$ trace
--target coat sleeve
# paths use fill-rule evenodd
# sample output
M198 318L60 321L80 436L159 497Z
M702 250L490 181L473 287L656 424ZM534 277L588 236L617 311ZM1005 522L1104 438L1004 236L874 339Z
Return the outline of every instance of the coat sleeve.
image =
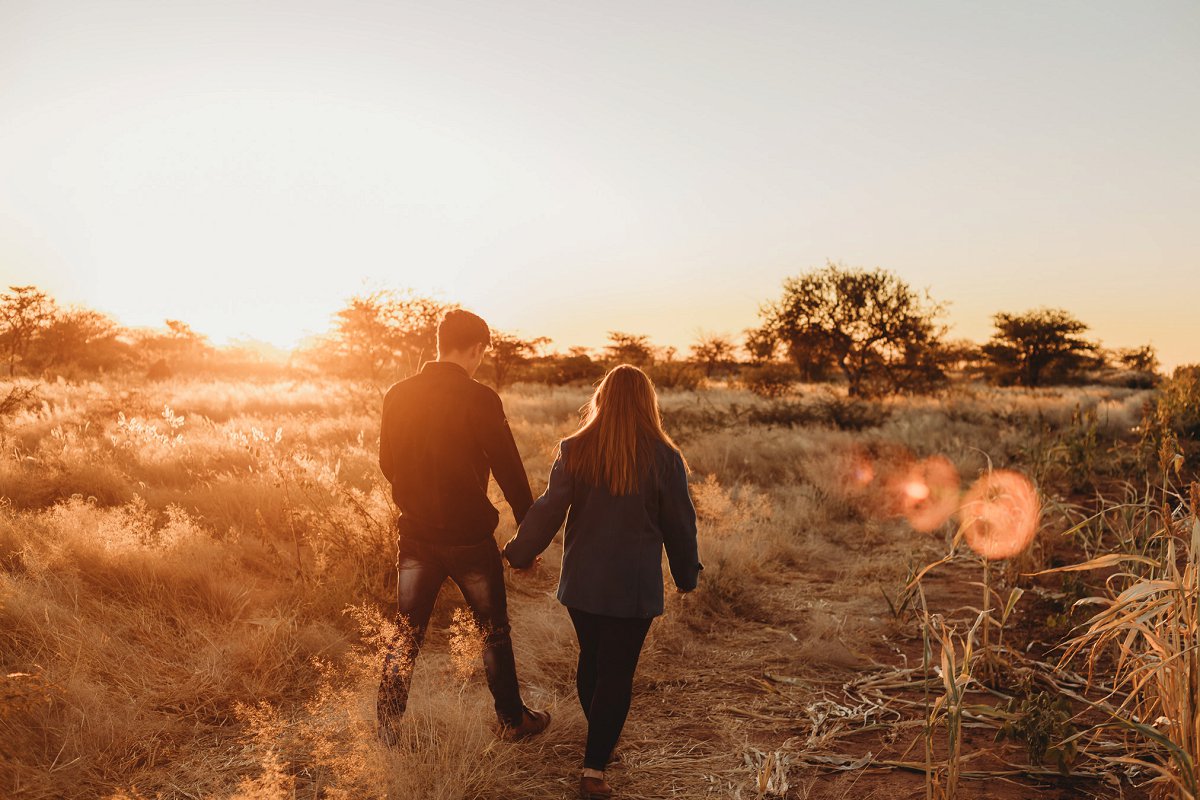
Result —
M498 395L492 395L488 400L481 422L481 439L491 470L511 509L518 525L522 522L533 501L532 494L527 475L504 411L502 402Z
M681 455L675 451L666 470L660 496L659 523L662 533L671 573L676 587L684 592L697 588L699 572L703 569L698 554L696 514L689 492L686 466Z
M573 482L565 466L561 452L552 466L546 491L533 504L520 526L517 535L506 544L503 552L510 564L517 568L525 568L531 565L537 556L547 548L563 524L571 503L573 488Z
M385 396L381 416L381 422L379 440L379 466L386 479L391 483L394 465L393 448L390 440L393 434L392 429L394 425L392 418L393 414L390 410L389 397Z

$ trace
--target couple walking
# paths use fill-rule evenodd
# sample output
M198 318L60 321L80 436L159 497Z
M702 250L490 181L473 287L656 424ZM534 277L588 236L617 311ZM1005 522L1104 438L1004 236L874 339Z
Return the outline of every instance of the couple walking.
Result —
M567 608L579 642L576 687L588 728L579 793L585 799L613 796L604 774L630 708L634 671L652 619L663 612L662 552L665 548L677 592L694 590L699 576L695 514L688 490L686 462L662 427L657 397L650 379L638 368L622 364L609 372L595 390L579 430L561 441L545 493L535 501L498 394L472 379L490 345L490 330L482 318L460 309L446 314L438 326L438 359L390 389L383 403L379 461L398 507L398 630L385 655L377 708L381 740L396 745L409 692L414 664L439 591L448 577L458 585L484 638L484 662L502 739L518 740L539 734L550 725L550 713L525 707L518 685L505 592L503 559L518 571L533 567L566 520L558 598ZM493 535L500 516L487 497L489 473L494 476L520 528L500 552Z

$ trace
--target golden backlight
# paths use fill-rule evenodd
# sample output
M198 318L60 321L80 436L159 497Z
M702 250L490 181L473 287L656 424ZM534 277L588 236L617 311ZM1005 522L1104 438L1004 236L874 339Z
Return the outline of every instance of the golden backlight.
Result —
M324 328L341 301L364 287L413 288L474 309L501 328L552 337L559 347L601 345L608 330L635 331L682 350L698 329L736 333L750 326L783 277L835 260L886 268L952 304L953 335L984 340L993 314L1042 304L1071 309L1109 347L1155 344L1165 367L1197 359L1190 304L1198 287L1194 142L1200 139L1200 103L1188 102L1199 65L1191 26L1131 5L1093 14L1073 5L1041 5L1035 25L1022 6L999 3L951 12L875 1L862 8L785 3L753 14L737 3L707 2L689 8L685 25L672 5L331 3L96 3L0 4L0 286L34 284L64 303L85 303L136 327L180 318L221 344L245 336L287 347Z

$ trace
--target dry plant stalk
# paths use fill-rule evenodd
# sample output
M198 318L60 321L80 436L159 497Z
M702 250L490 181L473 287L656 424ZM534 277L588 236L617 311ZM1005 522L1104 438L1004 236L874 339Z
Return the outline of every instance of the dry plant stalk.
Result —
M966 635L960 634L939 617L930 617L925 610L926 643L927 656L931 655L928 636L932 635L940 647L940 671L944 691L927 710L926 729L926 795L933 800L953 800L957 795L962 763L962 735L966 689L974 679L972 669L975 663L975 637L987 613L980 612ZM933 730L941 723L945 724L947 751L944 764L934 767L932 755Z
M1110 713L1113 721L1101 724L1130 731L1163 756L1165 763L1157 763L1138 756L1100 756L1111 763L1142 768L1154 773L1155 796L1194 800L1200 797L1198 767L1200 763L1200 484L1192 483L1189 502L1173 513L1170 500L1180 498L1164 485L1157 515L1146 515L1160 524L1149 536L1158 544L1158 559L1136 554L1111 553L1081 564L1046 572L1092 570L1123 564L1141 565L1141 572L1120 571L1108 578L1109 596L1084 598L1077 603L1101 606L1083 632L1069 640L1060 667L1087 650L1090 681L1098 654L1113 647L1117 654L1112 697L1124 695Z

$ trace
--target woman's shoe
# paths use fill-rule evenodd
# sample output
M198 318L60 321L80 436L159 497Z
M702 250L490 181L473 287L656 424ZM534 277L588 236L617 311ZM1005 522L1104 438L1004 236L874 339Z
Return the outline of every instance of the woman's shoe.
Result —
M597 778L584 775L580 779L580 796L581 800L606 800L613 797L613 791L607 782L603 777Z

